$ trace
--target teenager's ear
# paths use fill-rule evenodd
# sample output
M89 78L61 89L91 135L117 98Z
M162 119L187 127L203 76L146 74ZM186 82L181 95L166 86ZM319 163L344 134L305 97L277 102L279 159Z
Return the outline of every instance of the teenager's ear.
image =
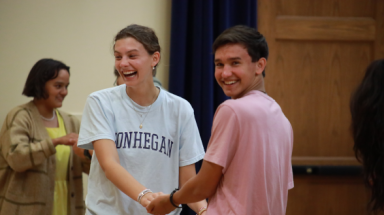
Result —
M261 75L265 68L267 64L267 62L266 58L263 57L259 59L256 63L256 75Z
M159 63L160 59L160 54L157 50L152 56L152 65L150 66L154 67L155 66Z

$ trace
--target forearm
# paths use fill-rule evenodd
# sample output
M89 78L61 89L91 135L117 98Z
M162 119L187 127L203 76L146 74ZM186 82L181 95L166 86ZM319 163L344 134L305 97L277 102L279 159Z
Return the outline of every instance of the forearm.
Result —
M141 184L126 170L119 164L119 163L116 162L108 164L105 167L105 171L104 171L107 178L120 190L131 198L135 200L137 200L138 195L146 188Z
M187 167L182 169L181 168L182 175L180 175L181 181L181 189L174 194L173 199L175 203L183 204L192 203L196 202L201 201L213 195L220 180L222 176L222 167L210 162L203 160L202 167L197 175L193 174L191 169Z
M58 138L54 138L56 139L52 139L52 143L54 147L55 147L60 144L60 139Z
M10 112L7 116L0 133L1 153L4 158L12 169L17 172L23 172L29 169L31 169L46 162L48 158L56 153L56 150L51 139L42 139L43 136L39 135L40 126L35 127L37 128L31 129L36 126L31 120L31 115L26 111L14 110L17 112Z
M49 140L43 140L39 142L29 143L23 141L15 142L6 146L3 142L3 150L2 148L3 155L7 162L14 171L19 172L23 172L34 167L46 162L48 158L56 152L54 147L49 147L43 148L49 144ZM12 148L10 147L12 144Z
M193 163L192 165L186 166L180 168L180 188L183 188L187 182L196 177L196 171L195 166ZM205 199L197 202L188 203L188 206L194 211L198 214L200 209L207 206L207 203Z
M191 204L202 201L207 198L210 197L211 193L206 191L210 191L205 189L200 185L202 184L198 182L197 177L193 177L183 185L183 187L173 195L173 200L175 204L186 204L191 203Z
M107 178L120 190L134 200L137 200L138 195L146 188L141 184L125 169L121 166L119 156L116 149L115 144L112 140L98 140L93 143L96 155L100 165L104 172Z

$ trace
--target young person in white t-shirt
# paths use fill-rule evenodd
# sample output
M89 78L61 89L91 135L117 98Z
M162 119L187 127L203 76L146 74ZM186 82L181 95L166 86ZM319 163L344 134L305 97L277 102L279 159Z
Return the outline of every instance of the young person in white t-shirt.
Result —
M288 189L293 188L293 180L291 162L291 158L293 143L293 133L291 125L278 104L266 93L264 85L264 71L267 64L268 48L266 40L256 29L244 26L234 26L224 31L215 41L213 45L213 51L215 55L215 76L216 80L226 95L233 98L222 103L217 109L214 117L211 136L201 169L197 175L191 179L178 191L174 191L169 195L162 195L152 201L147 208L148 212L155 214L163 214L169 212L178 204L197 201L202 199L209 198L207 214L212 215L234 214L241 215L283 215L286 211Z
M84 109L79 138L78 146L88 149L94 149L88 184L88 194L86 198L87 214L135 214L148 214L145 207L161 192L168 193L178 187L182 187L189 179L195 175L195 163L204 157L204 150L191 106L187 101L153 85L153 73L160 60L160 48L157 37L152 29L138 25L130 25L116 34L114 42L115 67L124 81L124 84L92 93L88 98ZM193 210L197 212L206 206L206 200L188 204ZM179 214L181 209L177 208L169 214Z

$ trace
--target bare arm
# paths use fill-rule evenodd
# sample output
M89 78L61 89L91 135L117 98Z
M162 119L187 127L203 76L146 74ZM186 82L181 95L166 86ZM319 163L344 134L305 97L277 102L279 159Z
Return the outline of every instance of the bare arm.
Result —
M191 165L184 166L179 168L179 181L180 187L184 187L183 186L187 181L197 175L196 174L195 164L191 164ZM201 208L208 205L205 199L204 200L197 202L193 203L189 203L188 206L198 214L200 208Z
M119 157L116 149L115 144L112 140L102 139L93 142L94 150L97 156L98 161L106 176L116 187L127 195L134 200L137 200L138 195L147 188L141 184L127 171L120 165ZM148 205L150 201L158 195L154 193L148 193L142 198L141 203L144 207Z
M215 193L217 186L222 176L222 171L223 167L207 161L203 160L203 163L201 169L197 175L189 180L185 184L179 191L174 194L173 199L176 204L185 204L191 202L195 202L200 200L205 199L211 196Z
M78 138L78 134L76 133L70 133L66 135L58 138L52 139L52 142L55 147L58 145L65 145L72 146L77 144Z

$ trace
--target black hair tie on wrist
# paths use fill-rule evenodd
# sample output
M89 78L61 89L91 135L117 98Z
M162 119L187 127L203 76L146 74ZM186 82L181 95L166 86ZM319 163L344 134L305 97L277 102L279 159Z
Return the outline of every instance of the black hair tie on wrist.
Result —
M177 208L182 208L182 206L177 206L173 201L173 196L175 192L179 190L177 187L176 189L171 192L170 197L170 201L173 206Z

